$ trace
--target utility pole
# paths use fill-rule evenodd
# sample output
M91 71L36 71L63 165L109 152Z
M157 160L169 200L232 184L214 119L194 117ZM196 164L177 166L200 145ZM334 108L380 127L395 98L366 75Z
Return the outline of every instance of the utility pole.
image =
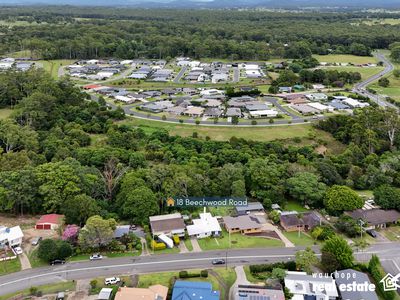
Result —
M227 271L228 263L228 251L226 251L226 258L225 263L226 269Z

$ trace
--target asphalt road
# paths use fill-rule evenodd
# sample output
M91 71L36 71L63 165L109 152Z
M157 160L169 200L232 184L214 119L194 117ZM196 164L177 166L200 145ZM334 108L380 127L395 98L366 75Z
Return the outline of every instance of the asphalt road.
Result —
M182 68L175 78L174 77L173 83L179 83L180 80L185 73L188 68L189 67L186 66L182 67Z
M244 249L212 251L180 254L172 254L104 259L100 261L84 261L68 263L64 265L53 266L31 269L5 275L0 277L0 295L12 293L33 286L55 283L66 280L88 279L98 277L116 276L189 269L199 269L212 268L211 260L218 258L222 258L227 259L227 267L242 265L268 263L293 260L297 251L304 249L304 247L296 247L294 248L276 248L254 249ZM356 258L361 261L365 261L369 260L372 254L377 254L384 263L385 270L396 274L400 272L398 265L400 264L399 243L381 243L372 246L364 252L356 252ZM314 247L314 251L319 252L318 247Z
M365 97L369 97L372 101L376 102L379 106L384 107L390 107L398 109L395 105L386 101L382 96L371 93L367 91L367 87L372 83L377 80L389 73L393 71L395 67L390 60L385 57L382 53L377 52L375 55L379 61L382 61L385 67L385 69L379 73L374 75L370 77L364 81L355 85L352 91Z

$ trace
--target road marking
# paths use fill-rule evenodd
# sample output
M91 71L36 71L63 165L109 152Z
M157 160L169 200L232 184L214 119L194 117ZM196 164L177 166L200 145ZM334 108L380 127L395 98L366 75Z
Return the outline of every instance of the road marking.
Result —
M35 279L37 278L66 273L101 269L108 268L116 268L133 266L154 265L160 264L180 262L201 261L207 260L208 261L219 258L221 257L209 257L205 258L182 259L178 260L171 260L155 262L133 263L122 264L114 265L108 265L92 267L81 268L66 270L55 271L23 278L17 279L6 283L0 284L0 287L8 285L17 283L23 281ZM237 256L227 257L229 261L229 259L241 259L264 258L288 258L295 257L294 253L289 255L271 255L249 256Z

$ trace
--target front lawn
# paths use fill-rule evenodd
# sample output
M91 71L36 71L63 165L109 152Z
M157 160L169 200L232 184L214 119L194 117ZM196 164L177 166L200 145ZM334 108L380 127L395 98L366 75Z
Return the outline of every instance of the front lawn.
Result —
M396 226L392 225L394 226L390 226L385 229L380 230L379 232L385 236L387 238L392 241L396 241L396 242L400 241L400 226Z
M209 250L227 249L234 248L259 248L278 247L282 247L283 243L279 240L270 239L261 237L253 237L247 236L237 233L231 235L230 239L232 243L229 243L229 234L225 231L223 231L223 237L219 238L208 238L198 239L198 242L202 250L206 251Z
M106 258L129 257L140 256L141 252L141 251L130 252L126 251L128 252L101 252L101 255ZM89 260L90 256L90 254L80 254L78 255L73 256L67 260L71 261L74 261Z
M43 295L50 294L54 294L63 291L74 291L76 288L76 282L74 281L68 281L66 282L58 282L60 283L46 285L38 286L38 291L42 292ZM25 290L2 296L0 296L0 300L6 300L16 296L20 296L21 299L25 299L24 296L26 296L26 297L30 295L30 289L25 289Z
M185 243L186 247L188 250L188 251L192 251L193 250L193 246L190 239L188 238L184 240L183 241ZM182 240L180 241L182 242Z
M246 275L246 279L251 283L259 284L261 281L262 283L262 281L253 276L251 272L250 273L250 268L249 266L245 266L243 267Z
M17 272L21 270L21 264L19 259L18 257L15 259L3 261L0 262L0 275L4 275L10 273Z
M289 201L284 207L283 209L286 211L293 211L302 212L306 212L308 211L304 206L297 202L293 201Z
M314 245L314 241L309 235L302 232L300 232L300 236L297 231L295 232L283 232L284 235L296 246L312 246Z
M34 268L40 267L48 265L48 263L40 259L37 255L38 251L38 247L37 247L34 249L27 255L29 260L31 264L31 267Z

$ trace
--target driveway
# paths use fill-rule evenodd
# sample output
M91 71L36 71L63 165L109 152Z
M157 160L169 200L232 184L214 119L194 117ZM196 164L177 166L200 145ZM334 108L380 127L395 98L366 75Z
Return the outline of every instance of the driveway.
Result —
M202 252L202 250L200 246L199 245L198 241L195 237L191 237L190 239L193 247L193 251L191 252Z
M243 266L236 266L235 268L236 278L237 276L235 283L231 286L229 294L231 300L235 299L235 290L238 286L239 284L242 285L251 285L251 284L247 279Z
M21 265L21 269L23 270L30 269L32 268L29 260L25 252L24 252L20 255L18 255Z
M188 67L186 66L184 66L177 75L174 79L173 82L175 83L179 83L180 80L185 73Z
M289 247L295 247L295 246L280 230L274 225L270 223L266 223L264 224L263 225L262 230L267 231L274 231L279 237L285 245L285 247L291 248Z

